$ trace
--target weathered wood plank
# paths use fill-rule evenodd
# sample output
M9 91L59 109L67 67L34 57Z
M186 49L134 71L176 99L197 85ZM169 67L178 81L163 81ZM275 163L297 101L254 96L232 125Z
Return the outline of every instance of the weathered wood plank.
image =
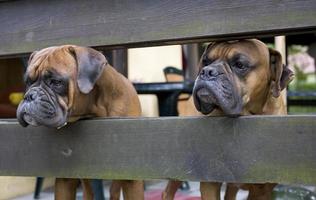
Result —
M93 1L81 0L25 0L0 2L0 56L30 52L44 47L69 43L87 46L130 47L180 43L207 40L212 40L230 37L232 38L268 35L278 35L286 33L306 31L315 31L316 25L316 5L314 0L267 0L263 1L249 0L239 0L231 1L215 0L211 1L205 0L164 0L158 1L130 0L117 0L109 1L97 0Z
M185 118L175 117L131 119L101 119L81 121L58 130L39 127L22 128L14 121L0 120L0 175L37 176L80 177L115 179L149 179L168 178L186 180L211 180L235 182L270 182L316 184L316 116L255 116L253 117L227 118L221 117L189 117Z

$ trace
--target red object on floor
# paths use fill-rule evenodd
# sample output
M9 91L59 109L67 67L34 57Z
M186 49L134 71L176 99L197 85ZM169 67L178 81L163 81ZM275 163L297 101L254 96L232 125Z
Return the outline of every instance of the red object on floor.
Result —
M161 200L161 198L162 190L155 190L153 191L145 192L145 200ZM192 196L188 196L183 194L177 193L175 197L175 200L201 200L201 198L199 197Z

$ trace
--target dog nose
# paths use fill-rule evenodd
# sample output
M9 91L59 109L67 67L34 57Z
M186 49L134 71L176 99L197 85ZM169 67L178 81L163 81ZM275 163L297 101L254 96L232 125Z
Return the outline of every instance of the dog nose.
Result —
M34 101L37 97L38 96L36 91L34 90L30 90L32 91L27 92L27 94L25 94L24 99L26 101Z
M217 69L213 67L209 66L207 66L203 68L200 73L200 78L204 80L209 80L219 75L219 73Z

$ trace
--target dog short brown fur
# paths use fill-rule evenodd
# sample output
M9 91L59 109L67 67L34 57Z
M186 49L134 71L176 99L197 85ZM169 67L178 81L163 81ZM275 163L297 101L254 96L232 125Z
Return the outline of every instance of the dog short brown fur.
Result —
M293 78L293 72L283 65L280 53L272 49L268 48L265 44L258 40L253 39L251 40L242 40L212 43L207 47L200 60L199 66L200 72L196 80L193 91L192 108L194 101L195 108L200 112L206 115L226 115L234 117L242 115L283 115L287 114L286 107L280 93ZM260 184L238 184L228 183L225 195L225 200L235 200L239 188L249 190L248 200L267 200L271 199L272 191L276 184L272 183ZM215 200L220 199L220 191L221 183L209 182L200 182L200 188L202 200ZM177 190L181 183L180 181L170 181L162 195L162 200L172 200ZM195 115L196 111L187 114Z
M27 86L27 90L24 99L20 104L17 113L18 119L21 125L25 126L29 125L42 125L55 128L64 126L68 122L72 122L81 118L94 117L141 116L141 110L140 103L136 91L130 82L109 65L105 57L99 52L90 48L82 47L71 45L65 45L46 48L33 53L30 58L28 67L25 76ZM120 195L120 190L122 187L124 199L129 200L144 200L143 181L125 181L113 181L110 191L111 200L118 200ZM76 193L76 189L81 180L75 179L57 178L55 185L55 199L60 200L68 200L75 199ZM82 179L81 181L84 191L84 199L88 200L93 199L93 195L90 180Z

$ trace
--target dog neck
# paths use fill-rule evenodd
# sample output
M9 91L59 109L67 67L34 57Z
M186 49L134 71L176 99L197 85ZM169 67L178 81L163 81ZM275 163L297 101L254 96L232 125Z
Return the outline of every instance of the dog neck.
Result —
M266 86L264 91L258 92L255 94L248 96L245 97L243 101L244 101L242 115L259 115L263 114L263 111L266 103L270 97L271 96L270 93L269 86Z
M286 106L282 95L278 97L277 98L273 97L271 93L267 93L269 94L264 98L266 100L264 101L263 101L254 108L257 108L252 110L250 109L244 109L242 115L282 115L287 114Z
M117 82L111 74L113 74L113 70L112 67L106 66L101 75L99 79L92 90L88 94L84 94L80 92L76 93L74 99L80 99L80 102L74 102L73 106L70 108L69 113L68 121L75 121L79 119L85 118L98 117L104 117L109 115L109 103L119 93L120 89L115 86ZM106 79L108 81L102 81Z
M94 97L94 102L91 107L91 113L98 117L103 117L136 116L140 116L141 114L140 102L139 102L137 94L132 84L121 74L116 71L113 67L108 64L105 68L101 76L97 82L93 92Z
M276 98L272 96L272 95L269 91L268 93L264 95L261 102L254 103L251 101L249 102L245 105L241 114L242 116L251 115L282 115L287 114L286 106L282 95ZM211 114L210 112L209 116L225 116L225 113L220 109L215 109Z
M263 114L266 115L286 115L287 113L286 102L285 104L284 95L287 93L283 92L282 92L280 96L276 98L271 95L270 96L267 101L263 109Z

